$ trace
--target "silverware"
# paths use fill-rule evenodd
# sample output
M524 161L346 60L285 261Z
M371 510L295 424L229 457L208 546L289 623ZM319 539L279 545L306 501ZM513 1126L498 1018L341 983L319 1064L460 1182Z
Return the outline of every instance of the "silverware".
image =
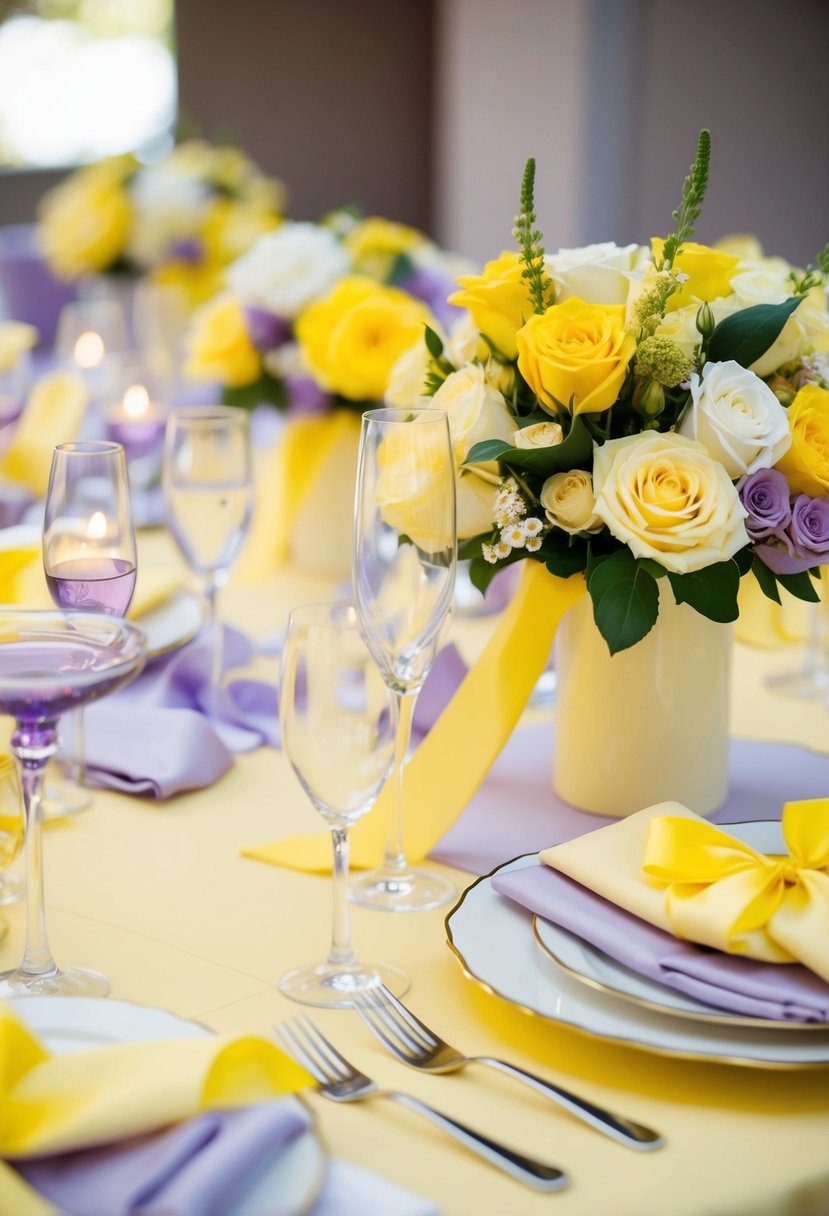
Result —
M384 985L356 996L354 1004L366 1025L397 1059L417 1070L437 1074L457 1071L472 1063L488 1065L524 1082L592 1127L629 1147L641 1150L653 1150L663 1145L664 1140L658 1133L632 1120L606 1110L517 1066L496 1058L484 1056L465 1056L439 1037L413 1014Z
M347 1103L378 1097L389 1098L421 1114L484 1159L500 1168L515 1179L538 1190L551 1191L564 1187L570 1181L561 1170L528 1157L489 1138L427 1105L413 1096L395 1091L380 1089L376 1083L358 1070L341 1055L308 1018L299 1017L275 1029L290 1055L314 1077L320 1094L333 1101Z

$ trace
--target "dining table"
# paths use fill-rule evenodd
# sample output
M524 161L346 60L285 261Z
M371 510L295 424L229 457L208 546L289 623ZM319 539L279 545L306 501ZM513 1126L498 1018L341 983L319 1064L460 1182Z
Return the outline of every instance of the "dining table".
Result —
M46 824L44 839L48 928L55 959L103 971L112 983L111 999L163 1009L215 1032L275 1037L277 1026L305 1011L348 1058L385 1086L407 1091L493 1136L567 1171L570 1185L556 1193L539 1194L493 1168L398 1105L378 1102L340 1105L307 1093L321 1139L331 1156L366 1168L427 1200L446 1216L724 1216L825 1216L829 1211L829 1072L826 1064L776 1067L676 1055L590 1033L511 1002L468 973L447 940L449 906L409 915L351 906L352 932L359 957L392 962L412 977L405 1000L422 1020L467 1054L502 1057L660 1132L666 1143L655 1152L636 1152L605 1137L510 1078L480 1067L438 1077L407 1069L382 1048L353 1009L307 1011L282 996L277 981L288 968L325 957L331 912L330 877L266 864L243 852L279 838L324 830L282 750L266 745L235 755L229 769L213 784L160 801L96 788L88 811ZM762 648L737 644L734 653L731 730L737 737L829 755L829 711L820 700L786 698L770 690L765 678L795 666L804 652L797 646ZM336 590L334 582L286 565L256 583L233 579L222 592L220 615L257 642L282 636L291 606L328 599ZM138 562L187 577L169 534L161 526L140 532ZM466 660L473 661L497 623L497 614L455 618L450 636ZM23 902L4 908L10 931L0 946L0 969L17 965L24 942ZM256 650L249 673L273 684L278 680L278 644ZM528 709L515 734L531 729L543 743L554 722L554 707ZM458 898L479 876L432 861L457 886ZM505 799L503 816L516 813Z

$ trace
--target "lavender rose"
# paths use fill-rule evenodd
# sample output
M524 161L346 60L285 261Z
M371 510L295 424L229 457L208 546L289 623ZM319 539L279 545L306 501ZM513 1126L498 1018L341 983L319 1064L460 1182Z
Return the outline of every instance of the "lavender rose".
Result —
M740 498L748 513L745 525L749 538L754 541L775 537L785 543L786 539L784 531L791 518L789 487L785 475L774 469L764 468L747 477L740 490Z
M813 498L801 493L793 502L789 527L782 538L786 547L764 544L756 545L756 554L775 573L780 575L795 574L829 562L829 497Z

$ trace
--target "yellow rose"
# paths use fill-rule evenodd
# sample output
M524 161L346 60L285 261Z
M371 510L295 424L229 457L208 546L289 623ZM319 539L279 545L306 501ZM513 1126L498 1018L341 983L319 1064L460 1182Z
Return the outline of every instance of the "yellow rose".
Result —
M342 280L326 297L308 307L298 320L296 332L306 366L325 388L353 400L382 400L393 367L399 357L418 340L423 338L424 325L435 326L436 322L425 305L395 288L381 286L367 277L351 276Z
M124 179L132 163L126 158L99 162L78 170L45 195L41 205L38 239L49 266L58 278L71 280L84 274L107 270L122 254L128 241L131 218L131 208L124 186Z
M816 385L807 385L798 392L788 409L788 420L792 441L791 446L775 466L786 475L791 489L796 494L803 493L813 497L823 497L829 495L829 391Z
M517 334L519 369L545 409L557 413L560 405L575 414L603 411L613 405L624 381L628 365L636 349L635 339L625 331L625 311L623 307L591 305L576 297L570 297L564 303L550 307L544 314L534 314Z
M222 197L213 202L208 211L201 234L205 249L205 261L220 266L226 265L238 258L252 246L260 236L278 227L280 221L278 215L268 207L251 206L244 202Z
M455 530L448 531L444 507L447 494L451 494L455 477L446 444L446 433L443 428L430 424L439 416L437 411L427 410L411 417L407 411L400 411L402 420L410 416L410 425L419 427L418 433L410 434L408 426L389 427L378 447L377 455L378 467L375 494L382 516L389 526L397 528L423 550L434 553L450 548L455 543Z
M518 254L504 251L498 259L486 263L482 274L461 276L457 280L462 289L449 296L448 303L468 309L480 333L486 336L500 353L512 360L517 356L516 332L533 313L534 305L528 284L522 277L523 264Z
M261 358L249 337L241 304L234 296L222 295L203 306L194 316L187 338L188 357L184 367L185 374L195 379L217 381L228 387L239 387L254 382L262 373Z
M673 264L673 269L689 276L680 289L669 297L667 308L669 312L696 301L710 301L730 294L732 278L738 266L739 258L728 253L692 242L686 242L681 246ZM660 238L653 238L651 243L654 260L661 258L665 242Z
M746 513L736 489L721 464L712 458L701 444L677 434L649 431L606 442L594 451L593 485L596 496L595 512L616 538L625 543L636 557L656 559L665 569L684 574L730 558L749 542L744 523Z
M410 251L425 242L423 234L413 228L378 217L368 217L355 225L346 236L345 243L357 273L367 274L382 280L388 275L399 255Z
M595 514L595 498L591 474L580 469L555 474L545 481L540 494L540 501L550 522L570 535L585 532L595 533L601 530L604 521Z
M562 427L554 422L541 422L515 431L513 437L513 446L522 449L542 448L556 446L562 442L564 437Z

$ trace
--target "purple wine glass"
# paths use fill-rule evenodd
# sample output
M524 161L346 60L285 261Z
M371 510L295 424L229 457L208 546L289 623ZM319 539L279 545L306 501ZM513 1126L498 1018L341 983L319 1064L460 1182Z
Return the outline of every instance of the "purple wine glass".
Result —
M17 969L0 974L0 999L20 995L107 996L110 982L98 972L75 968L60 970L54 961L48 945L44 905L41 836L41 814L44 768L58 746L57 724L62 714L113 692L137 675L145 662L146 638L138 628L117 618L100 614L6 609L0 612L0 712L16 720L10 746L20 766L25 818L26 940L22 962Z

